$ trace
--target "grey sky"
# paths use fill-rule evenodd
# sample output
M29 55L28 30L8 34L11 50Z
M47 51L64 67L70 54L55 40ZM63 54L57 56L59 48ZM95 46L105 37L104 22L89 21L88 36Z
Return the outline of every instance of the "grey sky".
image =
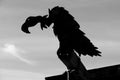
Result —
M88 57L82 57L82 59L87 68L93 68L98 67L115 64L119 64L120 60L120 48L119 50L120 44L120 8L120 1L118 0L1 0L0 5L0 48L2 48L4 44L8 43L13 44L17 47L27 52L24 54L20 54L20 55L28 60L36 62L36 64L34 65L29 65L22 62L12 56L6 54L1 51L0 52L0 68L3 69L11 69L20 70L43 73L48 75L53 74L57 74L61 73L66 69L62 62L57 58L56 51L58 47L58 41L55 37L50 27L48 30L41 31L40 28L39 24L32 28L30 30L32 34L28 35L19 30L21 29L20 28L23 23L28 16L35 15L44 15L48 13L47 10L57 5L59 5L65 7L75 18L79 23L81 27L81 28L92 41L95 45L99 47L99 48L102 52L103 56L101 57L95 57L91 58L87 56Z

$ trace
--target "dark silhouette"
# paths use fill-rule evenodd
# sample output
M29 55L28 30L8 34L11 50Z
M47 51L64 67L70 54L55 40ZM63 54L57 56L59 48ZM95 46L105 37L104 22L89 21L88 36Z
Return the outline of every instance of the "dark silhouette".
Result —
M41 23L41 28L43 31L43 27L46 28L47 28L45 24L45 22L47 15L43 16L44 17L40 16L31 16L27 18L25 22L22 26L21 30L25 32L26 33L30 33L28 29L28 27L32 27L36 25L37 23Z
M118 65L114 65L100 68L93 69L87 70L90 74L91 75L90 80L120 80L120 64ZM52 76L51 77L47 77L44 79L49 80L67 80L67 76L66 78L67 74L67 72L62 73L64 74ZM75 80L76 76L75 78L76 74L75 76L72 72L70 75L70 79L73 80ZM81 80L80 78L79 80Z
M65 64L68 69L69 73L76 72L78 73L78 76L84 80L88 80L87 77L87 71L85 67L82 63L80 59L81 54L84 55L88 55L92 57L95 56L101 56L100 54L101 52L97 50L98 48L93 45L90 40L86 37L84 32L80 30L80 26L79 25L75 20L73 16L69 14L69 12L62 7L57 6L50 10L49 8L49 15L41 16L31 16L27 18L25 22L22 26L21 30L27 33L30 33L28 29L28 27L30 27L34 26L38 23L42 24L41 25L41 29L43 30L43 28L48 28L53 22L54 24L53 29L55 36L57 36L58 39L60 43L59 44L59 49L57 50L57 54L61 61Z

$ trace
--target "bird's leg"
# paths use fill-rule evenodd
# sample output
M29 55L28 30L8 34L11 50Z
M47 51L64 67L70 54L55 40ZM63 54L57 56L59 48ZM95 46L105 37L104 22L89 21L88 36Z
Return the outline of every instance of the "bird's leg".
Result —
M68 53L70 54L66 53L65 54L61 52L63 51L59 48L57 52L57 54L60 60L64 63L67 68L69 73L69 77L71 78L71 76L74 76L76 79L77 80L81 78L84 80L88 80L87 75L87 73L86 75L87 71L85 67L82 63L79 56L78 57L74 51L72 51Z
M75 77L75 78L79 80L81 78L84 80L90 80L88 79L87 70L81 61L80 57L74 52L73 53L72 51L71 56L70 62L73 68L71 68L69 72L71 73L69 74L73 74L70 76L74 75Z
M81 61L80 57L78 63L79 63L78 66L73 72L76 71L78 73L76 74L80 74L78 76L82 78L84 80L89 80L88 74L87 70Z

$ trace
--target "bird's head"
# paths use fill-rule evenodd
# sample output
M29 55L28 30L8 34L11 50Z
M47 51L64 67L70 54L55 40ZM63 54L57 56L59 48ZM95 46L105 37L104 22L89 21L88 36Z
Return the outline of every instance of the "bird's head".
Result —
M37 17L39 16L30 16L30 18L29 16L23 24L21 28L22 31L26 33L30 33L28 29L30 27L32 27L36 25L39 21L39 18L42 16Z

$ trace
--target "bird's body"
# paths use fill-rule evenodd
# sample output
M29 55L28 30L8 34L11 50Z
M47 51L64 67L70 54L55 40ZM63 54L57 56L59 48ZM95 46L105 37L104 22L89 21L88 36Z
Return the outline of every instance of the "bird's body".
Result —
M80 25L75 21L74 17L70 14L69 13L69 12L62 7L57 7L59 6L55 7L51 10L49 10L49 16L46 15L42 17L43 16L31 16L27 18L25 23L23 24L22 29L24 32L29 33L30 33L28 29L28 27L30 27L34 26L38 23L40 22L41 24L41 29L46 28L48 28L53 22L54 24L53 29L54 33L57 37L60 43L60 48L59 46L58 52L63 52L60 54L64 54L75 50L79 55L84 54L82 55L96 56L100 56L100 54L101 52L97 50L98 48L93 45L90 40L86 37L84 32L80 30ZM66 52L67 51L69 52Z
M42 17L43 16L29 17L27 18L25 23L22 26L22 31L27 32L25 33L30 33L28 29L28 27L34 26L38 23L40 22L41 24L41 28L43 31L43 28L48 28L52 23L54 24L53 27L53 31L56 37L58 38L59 42L59 47L57 51L57 54L59 58L66 66L69 71L77 71L80 78L81 76L82 78L82 80L88 80L87 77L87 70L83 64L82 63L79 56L83 55L96 56L101 56L100 54L101 52L97 50L98 48L94 46L90 40L86 37L84 32L80 30L80 26L75 20L73 16L69 14L69 12L62 7L57 6L50 10L49 8L49 14L47 17L46 15ZM76 54L77 52L78 54L78 55Z
M75 18L71 16L73 15L71 15L63 8L59 8L61 9L60 12L61 10L60 14L57 15L55 19L56 20L53 20L54 25L53 28L54 34L58 37L60 44L60 46L58 50L62 50L60 51L63 52L64 55L66 53L63 51L71 50L69 49L76 51L79 55L84 54L82 55L96 56L100 56L100 51L97 50L97 46L96 48L87 37L86 37L84 32L80 30L80 26L79 25L74 19ZM56 8L54 8L50 11L54 10L52 11L56 10L57 6Z

